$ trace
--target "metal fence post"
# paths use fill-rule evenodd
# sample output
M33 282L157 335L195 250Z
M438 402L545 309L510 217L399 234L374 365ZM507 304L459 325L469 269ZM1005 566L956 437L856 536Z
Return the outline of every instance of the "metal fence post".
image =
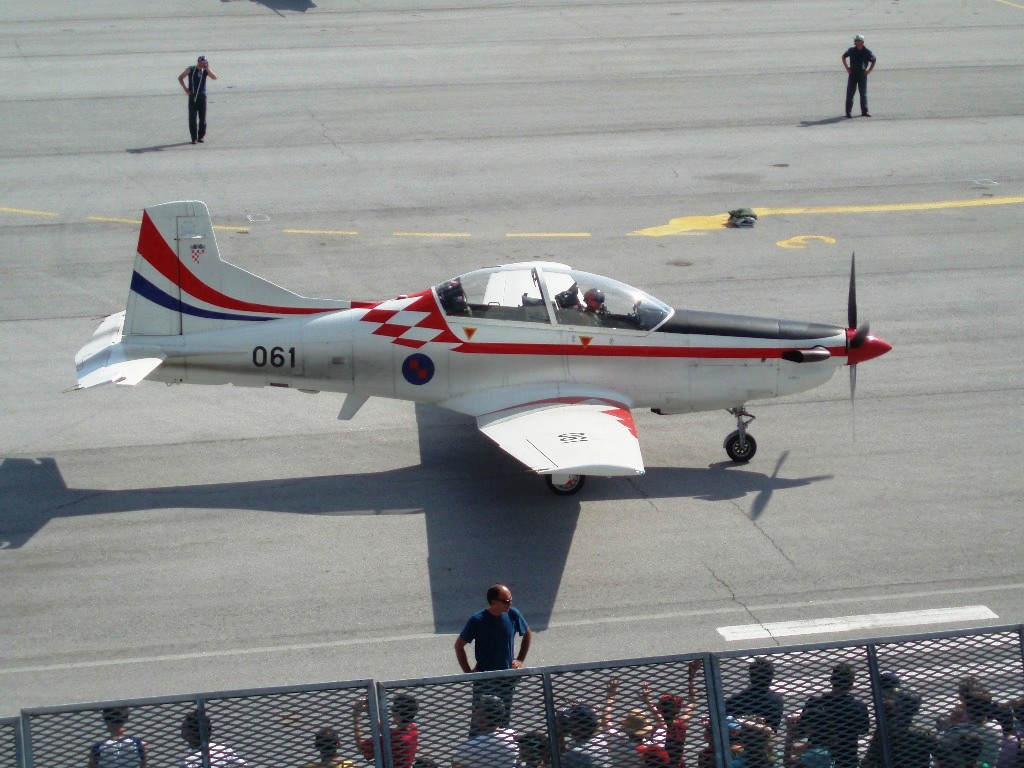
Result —
M885 714L885 704L881 686L880 671L878 664L876 647L873 643L866 646L872 695L874 704L876 729L874 737L878 742L882 764L886 768L893 768L890 750L888 726Z
M549 749L552 757L552 768L561 768L560 755L560 744L558 730L558 716L555 710L553 688L550 673L544 672L542 676L543 693L544 697Z
M210 730L208 719L205 712L205 699L202 697L197 697L197 717L198 733L200 741L200 747L201 759L203 768L211 768L209 744Z
M370 726L373 743L374 762L375 768L382 768L395 765L391 747L390 720L386 705L386 699L381 684L377 682L367 688L368 712L372 717Z
M704 668L716 764L720 768L731 768L731 754L726 715L725 699L722 689L721 672L718 657L709 654L704 657Z
M15 738L16 766L22 767L26 768L31 765L31 754L29 736L29 726L28 717L23 714L19 718L14 732Z

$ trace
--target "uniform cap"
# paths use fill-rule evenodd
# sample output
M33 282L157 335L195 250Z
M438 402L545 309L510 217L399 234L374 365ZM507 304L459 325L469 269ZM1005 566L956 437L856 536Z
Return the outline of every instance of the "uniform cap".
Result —
M200 62L205 62L208 60L206 55L199 55L197 61Z
M863 35L861 34L856 34L854 38L854 42L859 41L863 42L865 39Z

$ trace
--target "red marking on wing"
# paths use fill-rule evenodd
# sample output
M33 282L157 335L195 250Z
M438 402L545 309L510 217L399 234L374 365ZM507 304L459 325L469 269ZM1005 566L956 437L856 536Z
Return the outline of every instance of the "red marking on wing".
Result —
M638 435L636 425L630 410L625 408L615 408L603 411L603 412L613 417L622 424L629 430L633 437L638 439Z

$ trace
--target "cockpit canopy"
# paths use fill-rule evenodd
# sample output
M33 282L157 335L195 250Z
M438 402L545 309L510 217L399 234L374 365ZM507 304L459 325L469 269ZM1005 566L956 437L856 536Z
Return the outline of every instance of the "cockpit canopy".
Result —
M543 262L530 262L476 270L446 281L434 287L439 302L447 315L513 321L650 331L662 324L673 312L671 308L643 291L609 278L572 269L566 265Z

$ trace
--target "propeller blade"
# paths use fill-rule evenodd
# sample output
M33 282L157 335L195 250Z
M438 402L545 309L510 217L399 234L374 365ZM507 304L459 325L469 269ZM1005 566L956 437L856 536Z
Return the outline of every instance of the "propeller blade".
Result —
M848 304L848 328L857 328L857 309L855 279L855 251L851 256L851 265Z
M851 349L856 349L863 345L865 341L866 341L870 331L870 324L866 322L858 328L851 340L850 345Z

